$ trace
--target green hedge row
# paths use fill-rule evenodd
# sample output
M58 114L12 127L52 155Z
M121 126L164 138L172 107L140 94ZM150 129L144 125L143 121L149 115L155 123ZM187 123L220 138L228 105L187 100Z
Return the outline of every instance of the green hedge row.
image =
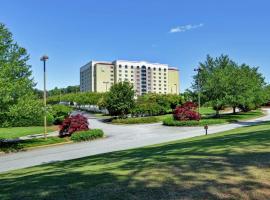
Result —
M152 116L148 117L129 118L121 119L122 118L118 119L114 119L113 118L112 123L119 124L131 124L146 123L155 123L161 121L158 117Z
M207 125L220 124L226 123L228 122L224 119L215 118L211 119L212 118L207 119L203 119L199 121L194 120L184 121L179 121L175 120L171 117L169 117L163 120L163 125L170 126L203 126Z
M92 140L98 138L100 138L104 136L104 132L100 129L90 129L92 130L82 131L76 132L71 135L71 140L76 141L74 142L87 141Z

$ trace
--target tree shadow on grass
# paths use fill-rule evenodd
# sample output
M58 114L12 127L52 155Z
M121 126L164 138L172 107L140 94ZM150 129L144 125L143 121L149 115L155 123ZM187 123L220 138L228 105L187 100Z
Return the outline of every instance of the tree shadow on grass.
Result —
M0 199L122 199L242 199L269 199L270 193L270 132L266 130L252 132L222 135L175 142L170 144L116 152L39 166L1 175L0 180Z

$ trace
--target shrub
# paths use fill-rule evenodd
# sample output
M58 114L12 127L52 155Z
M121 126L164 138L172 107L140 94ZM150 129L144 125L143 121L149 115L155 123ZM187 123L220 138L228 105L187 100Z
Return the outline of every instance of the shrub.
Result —
M163 125L170 126L184 126L188 127L193 126L202 126L209 125L218 124L229 123L224 119L215 118L213 119L203 119L199 121L194 120L182 121L173 120L175 119L172 117L168 117L163 120Z
M77 132L73 134L72 133L71 140L72 140L76 142L85 141L87 141L102 137L103 137L104 134L102 130L100 129L91 129L93 130L81 131Z
M112 123L121 124L131 124L146 123L155 123L161 121L158 117L152 116L148 117L144 117L134 118L118 119L114 119L113 118Z
M53 105L52 108L52 113L55 118L58 117L62 116L67 117L70 113L72 110L72 108L68 106L60 104L55 104L57 105Z
M179 121L196 120L200 120L201 118L200 114L197 111L196 113L197 105L191 102L186 102L181 106L177 106L173 113L173 115L174 119Z
M73 115L65 119L60 127L59 135L61 136L65 136L67 135L69 136L76 131L80 131L89 130L88 125L89 125L88 122L87 118L80 114L76 114L78 115Z

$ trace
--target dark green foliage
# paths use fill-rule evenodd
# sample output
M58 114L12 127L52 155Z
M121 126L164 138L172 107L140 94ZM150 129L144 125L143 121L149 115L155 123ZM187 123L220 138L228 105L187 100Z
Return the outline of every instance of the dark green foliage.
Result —
M234 108L234 112L236 107L240 108L243 111L247 111L257 108L266 102L266 96L264 93L264 89L265 85L264 78L258 71L258 67L251 67L245 64L239 65L233 61L227 56L221 55L220 57L214 58L208 56L205 62L200 64L200 73L194 77L194 82L193 87L197 94L199 87L202 98L205 100L203 101L209 102L216 111L218 116L220 110L226 106L230 106Z
M131 124L146 123L155 123L161 121L159 117L151 116L149 117L142 117L134 118L130 117L132 118L118 119L114 119L113 118L112 123L119 124Z
M108 110L110 115L123 117L130 113L131 109L133 109L135 104L134 97L134 92L133 87L130 83L126 82L121 82L113 85L110 89L110 90L105 97L104 104L103 106Z
M36 125L37 122L43 114L42 106L40 104L35 98L33 90L34 83L32 77L32 73L30 67L27 63L29 56L24 48L20 47L17 43L13 41L12 35L4 25L0 23L0 127L13 126L23 126Z
M181 96L177 95L170 94L164 95L166 94L160 94L150 93L142 96L139 96L137 100L136 99L135 108L131 111L132 115L137 116L149 116L162 115L168 113L169 113L178 105L183 103L183 99Z
M75 132L75 133L71 135L71 140L75 141L76 142L87 141L103 137L104 135L103 131L100 129L91 129L91 130Z

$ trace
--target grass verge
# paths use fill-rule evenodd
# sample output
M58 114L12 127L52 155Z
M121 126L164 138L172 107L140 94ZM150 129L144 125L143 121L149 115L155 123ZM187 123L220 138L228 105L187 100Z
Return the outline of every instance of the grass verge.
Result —
M65 138L53 137L49 137L46 139L42 138L27 140L21 141L17 143L10 143L2 144L0 147L0 152L6 152L4 153L13 152L23 151L27 149L32 148L44 146L55 144L64 143L64 142L68 142L71 140L67 137Z
M211 117L204 117L199 121L192 120L190 121L180 121L174 120L172 116L170 116L168 117L163 120L163 125L170 126L201 126L208 125L221 124L237 122L247 120L256 118L264 116L264 114L262 110L254 110L256 111L251 111L246 113L228 114L221 114L219 118Z
M44 127L40 126L36 126L32 127L14 127L4 128L0 128L0 138L11 139L20 137L30 135L43 133L44 131ZM52 132L58 130L58 127L56 126L49 126L47 130L49 131L47 132Z
M223 133L199 137L136 149L122 151L67 161L52 163L5 173L0 175L0 200L17 199L48 199L52 200L77 199L116 199L120 200L135 199L147 200L168 199L236 199L253 199L268 200L270 195L270 122L259 125L237 129Z

